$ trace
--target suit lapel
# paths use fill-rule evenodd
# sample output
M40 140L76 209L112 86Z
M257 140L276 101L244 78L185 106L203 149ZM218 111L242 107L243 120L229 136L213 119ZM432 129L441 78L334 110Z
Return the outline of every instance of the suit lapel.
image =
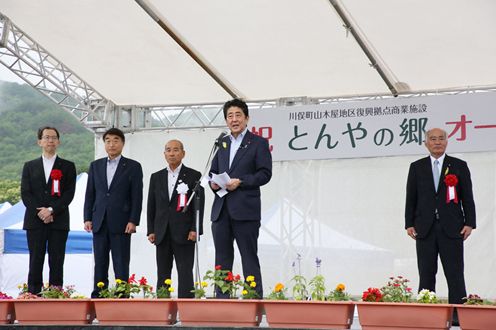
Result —
M163 169L163 170L159 172L158 177L159 192L161 197L166 203L169 202L168 187L168 173L167 169Z
M434 195L436 194L436 191L434 183L433 169L433 165L431 161L430 156L427 156L424 160L422 167L424 172L423 176L430 178L429 180L431 184L430 183L431 190Z
M229 137L225 137L222 141L222 144L219 151L219 164L220 168L219 169L219 173L228 172L229 168L229 163L230 151L231 141ZM224 142L226 146L224 149Z
M183 163L180 171L178 175L178 179L176 181L172 194L170 201L170 202L177 201L177 188L178 184L183 183L187 184L186 179L186 172L187 172L186 168Z
M36 181L37 180L39 180L41 185L46 187L47 183L44 170L43 161L42 157L40 157L36 163L35 165L35 169L38 173L35 174Z
M438 194L442 192L444 194L445 194L446 188L446 186L444 182L444 178L445 178L447 173L446 173L448 168L451 167L451 160L449 156L447 154L444 159L442 169L440 175L440 180L438 188Z
M53 171L53 169L57 169L61 170L61 162L59 157L57 155L56 158L52 168ZM47 182L46 184L51 190L52 184L51 171Z
M251 132L247 131L237 151L229 169L230 173L236 166L245 154L246 154L248 147L251 143Z

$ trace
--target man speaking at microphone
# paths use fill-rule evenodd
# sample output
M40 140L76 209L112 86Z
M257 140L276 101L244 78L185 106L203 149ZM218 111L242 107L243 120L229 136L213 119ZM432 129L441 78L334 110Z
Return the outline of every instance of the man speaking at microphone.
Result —
M262 279L258 254L258 240L261 217L261 209L260 186L264 185L270 181L272 174L272 159L267 140L248 131L247 126L249 118L248 105L239 99L234 99L224 104L223 111L226 122L231 134L222 138L218 142L219 148L213 159L210 172L216 174L227 173L230 179L226 186L228 193L221 197L216 193L211 215L212 225L212 231L215 248L215 264L226 270L232 270L234 258L234 249L233 244L235 239L238 246L241 257L244 279L251 275L255 277L256 289L259 298L263 297ZM221 189L216 183L210 182L211 188L215 192ZM228 296L217 290L216 298L227 298Z

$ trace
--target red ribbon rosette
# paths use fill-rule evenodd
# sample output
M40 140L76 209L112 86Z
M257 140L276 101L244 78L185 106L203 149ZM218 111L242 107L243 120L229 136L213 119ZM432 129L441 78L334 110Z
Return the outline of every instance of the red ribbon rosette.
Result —
M52 180L51 194L52 196L56 195L60 196L61 195L60 186L60 181L63 175L62 176L62 171L58 169L52 169L50 176Z
M456 175L452 174L447 174L444 179L444 183L445 183L447 188L446 203L449 203L453 198L454 202L454 203L458 203L458 199L457 192L455 188L458 183L458 179ZM450 191L453 196L454 197L450 198Z

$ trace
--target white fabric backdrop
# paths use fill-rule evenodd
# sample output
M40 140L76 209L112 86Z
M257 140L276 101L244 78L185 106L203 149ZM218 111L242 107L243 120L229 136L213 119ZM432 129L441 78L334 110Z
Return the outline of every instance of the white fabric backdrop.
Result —
M301 272L309 278L315 274L315 257L322 259L321 271L330 289L339 282L345 283L350 293L357 295L370 286L382 286L389 276L402 275L410 279L415 289L418 283L414 242L405 234L403 216L406 179L409 163L423 155L415 156L307 161L274 162L273 179L262 189L263 205L263 218L259 244L265 293L279 281L288 286L293 273L292 265L298 253L302 255ZM472 173L478 218L478 228L465 244L466 278L468 292L477 293L487 298L496 298L496 289L492 284L493 275L496 271L495 217L496 183L496 153L480 153L450 154L467 160ZM203 170L212 142L222 130L186 130L169 132L153 132L128 135L124 155L139 160L144 168L144 208L141 225L132 241L131 273L147 277L155 286L155 249L146 239L146 199L150 174L162 168L164 164L162 152L165 142L172 138L179 138L184 142L186 150L185 164L199 170ZM79 292L89 295L92 283L92 255L67 255L65 267L65 284L75 284ZM3 274L2 289L12 295L17 293L16 285L25 282L27 277L27 255L0 255L0 266ZM214 266L214 251L210 228L209 215L213 194L207 190L205 232L200 245L201 274ZM447 296L447 290L441 265L438 276L438 295ZM237 254L234 270L237 274L241 272L240 259ZM104 146L97 140L97 154L102 155ZM82 214L80 197L76 203ZM175 273L172 280L177 283ZM71 211L78 213L71 205Z
M328 288L334 287L339 281L345 283L352 294L358 295L370 286L382 286L389 276L402 275L412 280L412 285L416 289L418 282L414 241L407 236L404 229L404 205L406 180L409 163L425 155L413 156L308 161L274 162L273 178L262 190L263 217L259 248L266 293L279 281L288 285L293 273L292 264L298 253L302 255L302 273L308 277L315 275L314 258L323 259L321 270L327 280ZM466 243L465 255L467 291L491 298L496 297L496 289L492 284L492 276L496 271L495 254L496 248L494 236L496 231L493 221L495 217L496 167L496 152L451 154L467 161L472 173L478 218L478 227ZM150 174L164 167L162 150L166 141L172 138L179 138L184 142L186 150L185 164L202 171L212 143L222 130L187 130L163 132L151 132L128 135L124 155L141 161L144 171L145 195L144 210ZM132 243L133 253L130 271L148 276L155 281L155 255L153 247L146 241L146 219L143 212L142 224ZM209 222L209 214L213 195L207 191L205 226L205 234L201 243L201 273L214 266L214 251ZM447 296L447 290L441 265L438 276L438 295ZM242 272L238 255L233 271ZM98 140L96 153L103 154L103 146Z

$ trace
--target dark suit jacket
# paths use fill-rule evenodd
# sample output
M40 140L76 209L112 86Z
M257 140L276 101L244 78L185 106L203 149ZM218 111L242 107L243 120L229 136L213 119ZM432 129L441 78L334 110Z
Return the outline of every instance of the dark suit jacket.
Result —
M261 211L260 186L264 185L270 181L272 174L272 160L269 148L268 141L264 138L247 131L229 169L230 146L231 142L229 136L224 137L221 142L220 147L213 159L210 172L218 174L225 172L232 178L239 178L243 183L235 190L230 192L221 199L216 193L212 209L211 220L216 221L219 217L221 211L225 201L227 200L227 205L230 216L236 220L261 220Z
M109 231L115 234L124 233L128 222L139 225L142 207L143 184L142 180L143 176L142 169L140 163L134 160L126 158L122 156L120 160L111 184L108 189L106 172L107 162L107 157L96 160L91 163L88 175L88 179L84 207L84 221L92 221L94 234L99 231L103 221L106 215L108 223Z
M436 194L433 180L432 165L429 157L423 158L411 164L408 176L406 196L405 221L405 228L415 227L417 233L419 238L425 237L428 233L434 221L434 215L437 207L440 219L439 220L445 232L449 237L456 238L461 238L460 232L465 225L476 228L476 217L475 206L473 198L471 176L466 162L457 158L446 155L443 163L443 167L440 174L440 182ZM443 180L447 174L453 174L457 176L459 182L455 188L459 199L458 205L454 201L446 202L447 188Z
M152 174L150 180L147 208L147 235L155 233L155 245L161 244L167 230L170 229L170 235L173 241L180 244L193 243L187 240L189 231L196 231L196 223L195 216L194 201L191 202L186 212L176 211L178 201L177 186L182 182L188 185L188 190L187 195L189 199L197 181L201 179L201 173L197 171L187 167L183 164L179 173L178 179L175 186L171 200L169 202L168 189L168 173L167 168ZM200 185L200 229L199 233L203 234L204 191Z
M49 224L53 229L66 230L70 229L69 205L72 201L75 193L76 175L76 171L74 163L63 159L57 156L53 168L61 170L62 174L60 185L61 196L51 195L52 181L51 177L46 184L43 162L41 157L25 163L22 174L21 187L21 197L26 209L24 218L23 229L33 229L40 228L45 225L37 216L38 212L37 207L53 207L53 212L54 222Z

